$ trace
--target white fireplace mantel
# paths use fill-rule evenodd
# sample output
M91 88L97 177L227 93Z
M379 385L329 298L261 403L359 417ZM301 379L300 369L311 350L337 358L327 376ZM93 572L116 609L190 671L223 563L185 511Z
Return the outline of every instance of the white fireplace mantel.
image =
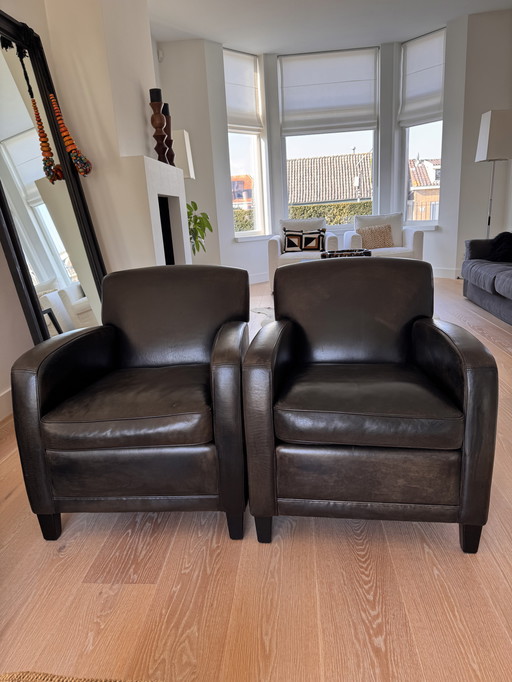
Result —
M145 156L128 156L121 159L124 166L129 167L130 175L136 177L138 186L145 188L144 199L147 203L144 212L147 216L147 221L137 227L141 232L140 236L152 244L154 255L154 264L159 265L165 264L165 260L159 204L159 197L167 197L169 201L170 222L175 264L192 264L192 256L189 236L183 171L176 167Z

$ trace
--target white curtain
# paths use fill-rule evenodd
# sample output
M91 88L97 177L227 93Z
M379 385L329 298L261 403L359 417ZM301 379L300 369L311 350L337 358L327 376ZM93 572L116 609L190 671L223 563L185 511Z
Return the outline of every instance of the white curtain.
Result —
M279 57L280 73L281 112L282 134L303 134L307 133L370 129L377 127L377 72L378 48L363 49L287 56Z
M445 44L445 31L444 29L407 42L402 45L402 69L401 102L399 114L399 123L403 126L408 126L426 123L442 119L443 110L444 66Z

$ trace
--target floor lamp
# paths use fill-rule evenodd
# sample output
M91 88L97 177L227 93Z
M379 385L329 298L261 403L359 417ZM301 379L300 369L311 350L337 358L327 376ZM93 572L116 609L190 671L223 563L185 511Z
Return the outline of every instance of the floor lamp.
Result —
M493 193L494 187L495 165L496 161L512 159L512 110L492 110L482 114L475 162L488 161L492 162L491 178L488 211L486 239L489 239L490 233Z

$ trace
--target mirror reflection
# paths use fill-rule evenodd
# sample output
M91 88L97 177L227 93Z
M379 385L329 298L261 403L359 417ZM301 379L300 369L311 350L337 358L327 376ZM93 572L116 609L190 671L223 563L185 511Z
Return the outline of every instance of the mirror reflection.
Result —
M11 213L50 336L74 329L97 325L99 321L100 301L66 186L65 181L59 181L52 185L44 174L39 138L34 123L31 103L20 62L14 49L6 50L0 51L0 98L2 102L0 109L0 177ZM29 58L24 59L25 64L44 125L54 153L55 162L59 163L49 128L37 94L36 80L30 68Z

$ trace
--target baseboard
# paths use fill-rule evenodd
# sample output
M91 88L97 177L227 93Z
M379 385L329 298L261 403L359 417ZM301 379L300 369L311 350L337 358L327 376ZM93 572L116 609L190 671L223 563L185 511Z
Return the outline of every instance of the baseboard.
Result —
M0 421L1 421L12 414L12 409L11 390L10 388L0 393Z
M443 278L456 279L460 276L460 272L458 270L451 268L439 268L433 267L433 273L434 277Z
M264 282L268 282L269 280L268 272L265 272L261 273L254 273L249 275L249 280L250 284L255 284Z

